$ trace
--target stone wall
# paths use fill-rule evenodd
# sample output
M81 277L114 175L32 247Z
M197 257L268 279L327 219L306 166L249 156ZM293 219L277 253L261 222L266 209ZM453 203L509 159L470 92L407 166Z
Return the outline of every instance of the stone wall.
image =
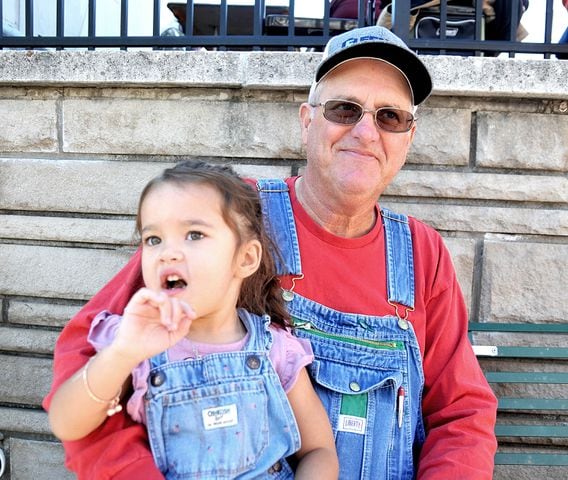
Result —
M145 182L165 167L186 156L233 164L241 174L257 177L283 177L300 172L304 163L299 138L298 105L304 101L319 54L286 52L46 52L0 51L0 301L1 305L0 332L0 443L10 467L2 479L73 478L64 470L62 449L51 435L40 401L50 387L53 344L68 319L124 264L133 251L133 218L138 195ZM418 112L418 131L407 164L381 202L396 210L414 215L438 229L448 242L473 321L567 322L566 286L568 282L568 86L568 62L483 58L425 57L434 77L435 93ZM558 478L559 470L515 471L503 467L494 478ZM543 339L546 344L566 345L566 338ZM488 341L511 342L510 337Z

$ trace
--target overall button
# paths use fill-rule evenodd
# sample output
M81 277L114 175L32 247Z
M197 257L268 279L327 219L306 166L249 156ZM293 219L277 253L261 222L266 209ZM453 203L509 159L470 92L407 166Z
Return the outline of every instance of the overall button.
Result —
M281 293L282 298L287 302L291 302L294 298L294 294L293 292L289 290L283 289Z
M403 330L408 330L409 328L409 324L407 320L403 319L399 319L398 322L398 326Z
M353 381L349 384L350 389L354 392L359 392L361 391L361 387L360 386L357 382Z
M162 372L159 372L151 374L150 378L150 382L152 386L157 387L161 386L165 381L166 379L165 374Z
M249 368L253 369L257 369L259 368L261 363L259 357L255 355L249 355L246 360L246 364Z
M268 473L271 474L277 473L281 471L282 470L282 466L280 462L281 461L279 461L269 468Z

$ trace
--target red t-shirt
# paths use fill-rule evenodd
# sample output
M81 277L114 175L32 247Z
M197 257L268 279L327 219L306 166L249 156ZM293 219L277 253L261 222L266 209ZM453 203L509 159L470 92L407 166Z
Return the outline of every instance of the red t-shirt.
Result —
M427 436L420 458L417 479L458 478L476 480L491 479L496 442L494 434L496 400L481 371L467 338L467 313L450 256L439 234L416 219L410 218L410 225L413 241L415 277L415 310L408 315L416 333L422 355L425 378L423 410ZM295 292L339 311L376 315L394 314L393 307L387 303L383 230L380 222L367 234L354 240L334 236L317 225L296 201L293 178L288 180L298 234L304 279L296 281ZM84 439L73 442L64 442L67 467L79 473L79 478L116 479L141 477L146 479L163 478L154 464L148 445L145 428L133 422L121 412L111 417L96 431ZM58 386L80 368L95 351L86 341L91 319L103 309L120 314L133 292L141 287L140 256L138 251L131 260L65 327L55 347L54 378L51 392L44 401L44 408L49 408L50 398ZM290 278L281 278L284 288L291 287Z

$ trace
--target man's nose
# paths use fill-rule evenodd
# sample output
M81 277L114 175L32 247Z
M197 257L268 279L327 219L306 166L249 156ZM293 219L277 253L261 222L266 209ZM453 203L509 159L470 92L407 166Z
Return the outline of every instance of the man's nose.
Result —
M376 139L379 135L379 129L375 121L375 116L374 112L365 111L362 117L352 129L352 133L356 136L367 140Z

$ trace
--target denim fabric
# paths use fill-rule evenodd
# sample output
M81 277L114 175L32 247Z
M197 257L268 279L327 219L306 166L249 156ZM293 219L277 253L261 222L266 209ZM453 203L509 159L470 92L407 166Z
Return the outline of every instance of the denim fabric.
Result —
M293 473L285 458L300 448L299 431L288 399L268 355L272 342L272 335L268 329L269 317L260 317L239 309L239 315L250 335L243 351L205 355L205 357L169 363L165 352L150 359L151 369L148 381L148 391L145 399L148 434L156 463L167 479L293 479Z
M340 479L393 480L411 479L415 477L415 467L425 436L421 407L424 378L419 346L411 324L405 320L404 310L414 307L414 279L412 243L407 217L383 209L382 216L385 232L388 300L401 309L399 313L383 317L345 313L337 311L296 294L288 304L294 323L296 335L311 340L315 360L309 368L317 391L327 411L335 435L340 467ZM269 232L275 235L285 257L280 266L301 266L297 238L287 186L284 182L259 180L258 185L268 222ZM281 268L279 274L302 275L301 269ZM401 426L399 427L399 401L402 405ZM399 398L401 386L404 390L404 396Z

